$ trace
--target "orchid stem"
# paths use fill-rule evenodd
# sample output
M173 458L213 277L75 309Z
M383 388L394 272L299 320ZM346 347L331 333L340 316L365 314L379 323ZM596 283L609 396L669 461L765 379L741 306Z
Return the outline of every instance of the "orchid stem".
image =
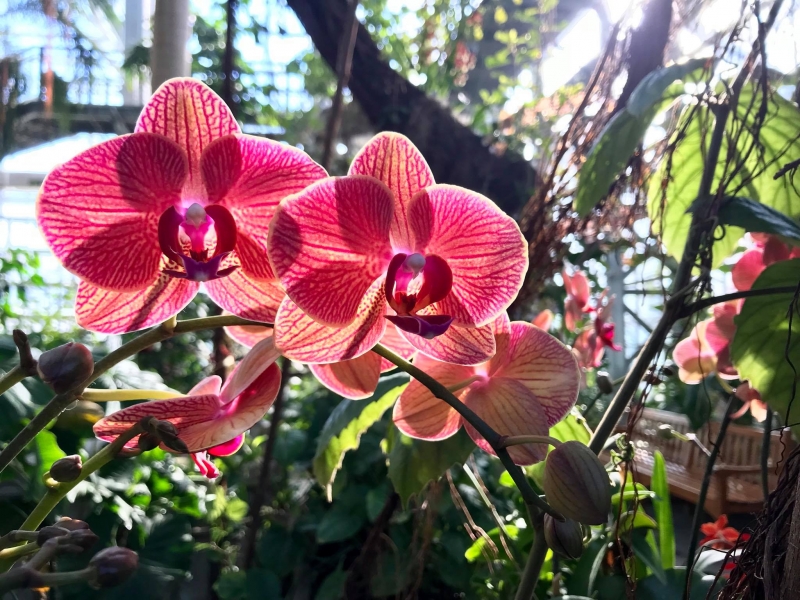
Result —
M561 445L561 441L551 436L533 435L520 435L516 436L509 436L504 438L500 443L500 447L505 448L516 445L535 443L542 443L557 447Z
M164 390L147 390L127 389L117 390L95 389L85 389L81 395L81 399L98 403L115 401L154 400L165 400L180 397L180 393Z
M503 445L504 437L499 434L454 395L441 383L384 346L378 344L371 350L391 362L401 370L407 373L429 389L436 397L444 401L460 414L492 447L517 486L526 505L532 510L533 514L544 512L559 520L563 520L562 516L539 497L530 485L523 471L513 461Z
M0 474L18 455L52 420L56 418L93 382L116 365L154 344L179 334L226 326L243 325L251 325L269 327L269 325L252 321L233 315L219 315L182 321L178 322L173 318L149 330L117 348L95 364L92 375L69 390L53 397L50 401L0 452Z
M4 393L27 377L27 376L23 369L18 364L0 377L0 394Z
M530 600L534 599L535 590L548 549L543 533L543 519L541 514L532 517L534 532L533 544L524 569L522 575L520 583L515 596L515 600Z

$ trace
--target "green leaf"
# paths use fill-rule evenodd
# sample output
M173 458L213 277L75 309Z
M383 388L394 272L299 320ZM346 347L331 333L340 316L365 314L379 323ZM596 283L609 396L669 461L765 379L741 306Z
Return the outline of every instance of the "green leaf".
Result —
M594 588L594 584L603 562L609 543L606 537L602 535L592 539L585 547L584 551L573 571L573 575L566 579L566 586L568 594L583 595L591 594Z
M333 411L326 422L319 437L316 454L313 460L313 471L317 480L326 490L329 501L332 495L331 485L347 451L358 448L361 435L375 423L380 420L387 409L392 406L403 389L408 377L403 374L388 377L381 381L372 397L365 400L343 400Z
M325 578L314 597L314 600L338 600L344 596L344 586L348 575L349 574L340 567Z
M480 559L488 543L487 539L483 536L479 536L465 552L464 555L468 562L474 562ZM486 535L494 542L496 547L501 548L500 538L501 534L499 527L496 527L486 532ZM516 540L519 534L519 528L513 525L507 525L505 529L511 539Z
M660 558L648 542L644 531L640 530L635 530L631 537L631 545L633 552L637 559L641 560L644 565L649 568L655 577L662 583L666 583L666 576Z
M471 454L475 447L474 443L462 428L454 436L438 442L430 442L409 438L393 428L393 441L389 455L388 476L405 507L410 497L420 493L430 481L439 479L451 466L458 464L463 465Z
M265 569L255 568L246 571L246 587L248 600L279 600L282 598L281 591L281 581L273 572Z
M318 543L322 544L344 540L356 534L367 521L366 516L362 510L353 510L353 507L346 504L336 502L331 509L327 511L320 521L317 530L317 539Z
M720 209L718 217L720 223L740 227L746 231L773 234L800 242L800 222L765 204L744 197L733 197L725 200Z
M657 449L654 454L654 463L651 481L651 487L655 495L653 503L658 529L659 545L662 565L665 570L675 567L675 545L674 528L666 468L663 454Z
M619 528L620 534L628 532L633 529L657 529L657 522L642 509L640 508L635 511L628 511L620 516L619 522Z
M800 409L800 398L792 398L793 387L798 387L796 396L800 394L800 311L793 301L793 293L751 297L746 300L739 315L734 319L737 327L731 347L731 358L742 380L748 380L774 410L780 413L786 423L797 423ZM800 275L800 258L776 263L766 268L753 285L753 290L780 286L797 285ZM791 331L789 327L789 311L791 306L793 310ZM796 435L800 434L800 425L792 427ZM791 403L793 415L787 415Z
M39 465L39 472L41 476L48 472L54 462L66 456L65 452L57 444L56 436L50 430L42 430L36 435L35 440L38 453Z
M640 580L637 584L635 596L636 600L674 600L678 598L683 598L686 585L686 567L678 567L667 570L663 573L664 577L660 578L654 574ZM692 600L704 600L713 581L714 577L706 577L694 571L691 575L691 585L689 597Z
M264 565L278 576L283 577L292 572L303 557L305 545L303 536L295 531L290 531L276 524L272 524L262 533L258 550L260 564Z
M771 95L767 104L767 113L758 142L764 152L751 151L754 141L750 133L754 124L754 116L760 106L760 98L754 97L754 87L748 86L742 91L737 108L736 119L729 119L727 132L722 144L721 157L726 157L729 152L741 160L734 175L725 172L723 160L717 165L711 193L716 193L722 176L726 175L727 187L722 193L742 195L795 219L800 218L800 197L787 176L773 180L773 175L780 166L800 157L800 144L796 144L795 137L800 127L800 110L790 102L775 94ZM655 232L659 233L670 255L678 259L682 256L692 217L689 211L696 199L703 170L703 165L714 120L709 110L686 106L678 130L682 130L687 118L693 117L685 128L685 133L672 156L669 181L664 194L662 183L669 160L664 160L653 177L648 192L648 211ZM713 252L714 266L718 266L733 252L744 232L740 227L726 226L724 236L717 230ZM739 130L743 132L735 149L728 149L728 142Z
M581 169L573 206L580 216L586 216L598 202L605 196L617 176L625 167L636 148L641 142L653 119L661 107L661 100L671 83L704 66L709 59L695 59L683 64L668 67L652 72L642 80L633 92L625 108L612 117L598 137Z
M549 431L549 435L563 442L572 441L578 441L585 445L589 443L592 433L582 415L575 408L564 419L553 426ZM545 460L540 462L525 468L524 469L528 476L532 477L541 488L544 470ZM552 447L548 447L548 453L552 451Z
M643 484L630 481L626 481L624 488L619 492L612 495L612 506L619 506L620 498L624 501L642 500L646 498L650 498L654 495Z

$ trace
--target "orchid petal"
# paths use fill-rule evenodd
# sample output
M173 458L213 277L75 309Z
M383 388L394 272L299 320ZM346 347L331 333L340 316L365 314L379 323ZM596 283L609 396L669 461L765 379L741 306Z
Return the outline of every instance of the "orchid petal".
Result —
M198 283L162 275L145 290L130 292L118 292L105 290L83 281L79 282L76 299L75 314L78 325L91 331L110 334L135 331L156 325L179 313L195 296L199 287Z
M766 267L764 263L764 254L762 249L753 249L745 252L740 258L737 263L732 266L731 273L733 283L737 290L742 291L750 290L753 284L760 274Z
M394 212L393 199L388 188L376 180L366 177L327 178L313 185L302 192L285 200L277 209L270 228L269 255L289 297L314 320L330 326L347 326L356 319L362 299L375 280L384 274L391 258L389 231Z
M238 124L224 101L205 84L189 78L176 78L167 81L158 88L144 107L136 125L135 131L161 134L179 145L188 157L188 178L184 188L185 195L195 201L204 200L205 193L202 180L200 166L202 152L214 139L240 132Z
M179 437L189 446L190 450L211 448L223 444L248 430L262 419L276 399L280 386L281 376L279 367L273 363L265 370L236 398L228 404L222 406L220 414L213 420L195 421L185 426L179 425Z
M512 379L522 384L535 398L546 415L547 426L551 427L567 415L577 399L580 382L580 372L575 358L568 348L553 336L528 323L512 321L507 345L498 343L498 352L489 364L489 375L493 380L499 378Z
M357 318L345 327L331 327L323 325L309 317L289 298L284 299L278 311L275 323L275 334L276 344L281 353L288 358L308 363L329 363L356 358L367 352L379 342L385 330L387 322L383 317L385 312L385 301L380 280L376 280L364 296L360 305Z
M373 137L354 158L349 170L349 175L366 175L382 181L392 192L395 202L395 210L391 228L391 241L399 251L411 252L413 248L413 236L408 223L408 211L412 197L418 192L435 183L432 173L423 156L408 138L400 134L392 132L381 132Z
M400 332L409 344L425 355L440 361L463 365L475 365L485 362L495 354L495 339L491 325L470 328L451 325L443 334L431 339L426 339L411 333Z
M544 409L534 393L523 383L514 379L493 377L486 383L473 384L463 399L464 403L500 435L506 436L529 435L549 435L548 419ZM527 465L541 461L545 458L547 450L546 444L524 444L507 447L509 454L516 464ZM490 454L497 454L488 443L472 426L465 422L465 429L479 447Z
M239 237L236 249L242 268L249 277L259 279L275 279L267 254L269 224L279 203L283 198L301 191L314 182L327 176L325 170L299 149L272 140L239 134L227 136L214 141L204 151L201 158L201 167L209 202L220 204L230 210L236 221Z
M416 348L410 344L393 323L388 323L380 343L394 352L403 358L407 360L411 359L416 352ZM389 368L395 368L392 363Z
M186 159L179 147L160 136L149 134L134 134L116 138L93 147L53 170L44 181L37 202L37 219L45 238L56 256L68 270L83 280L107 289L130 291L145 288L157 278L162 253L158 241L158 222L163 211L180 200L180 192L186 177Z
M381 369L381 357L371 351L356 358L329 364L313 364L309 365L310 370L325 387L346 398L356 400L368 398L373 395L379 380Z
M187 396L215 395L219 395L222 384L222 378L216 375L212 375L203 379L188 392Z
M260 341L268 337L272 337L273 331L271 327L267 327L256 325L244 325L240 326L229 326L224 328L227 334L238 343L249 348L253 347Z
M220 393L221 403L226 404L232 401L245 392L260 376L266 369L274 363L280 355L275 347L274 336L269 336L257 343L237 365L224 383Z
M562 274L565 289L568 295L574 299L578 308L582 311L589 301L590 295L590 284L584 272L580 270L576 270L571 277L566 270L562 270Z
M413 378L407 388L403 391L393 409L393 419L396 426L409 437L428 440L442 440L455 434L461 426L461 416L445 402L435 397L429 389ZM467 367L440 362L420 355L415 361L416 366L445 386L456 386L474 377L474 370ZM468 387L454 392L457 397L463 398Z
M567 330L573 332L576 330L578 322L583 318L584 314L582 308L578 306L578 304L574 297L568 296L565 301L564 310L564 323Z
M706 340L706 331L709 321L705 320L697 324L688 337L678 343L673 352L673 359L679 367L679 378L685 383L693 384L698 383L717 369L717 356Z
M418 193L409 206L409 222L415 237L416 251L427 255L434 254L444 259L452 271L453 285L449 295L436 304L438 313L452 316L456 325L477 326L487 324L510 305L520 289L528 263L527 245L515 221L484 196L459 187L444 185L434 185Z
M537 327L545 331L549 331L553 323L554 319L554 314L550 309L546 309L541 312L533 319L532 324Z
M212 447L207 450L208 454L219 457L224 457L229 456L235 453L243 446L245 438L244 432L225 443Z
M434 339L447 331L452 321L452 317L445 315L438 315L434 314L429 316L413 315L386 315L386 319L393 323L398 329L416 336L426 339Z
M278 308L285 294L278 280L259 280L251 278L242 269L238 269L224 277L205 282L205 288L209 296L226 311L244 318L260 322L271 323L275 321Z

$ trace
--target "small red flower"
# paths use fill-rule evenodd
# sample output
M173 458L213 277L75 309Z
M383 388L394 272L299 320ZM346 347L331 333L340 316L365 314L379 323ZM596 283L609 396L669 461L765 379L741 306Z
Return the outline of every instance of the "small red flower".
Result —
M708 546L714 549L721 550L729 550L735 547L738 541L747 541L751 536L747 533L740 533L737 529L728 526L728 520L727 516L723 514L714 522L705 523L700 526L701 532L706 536L700 542L700 546Z

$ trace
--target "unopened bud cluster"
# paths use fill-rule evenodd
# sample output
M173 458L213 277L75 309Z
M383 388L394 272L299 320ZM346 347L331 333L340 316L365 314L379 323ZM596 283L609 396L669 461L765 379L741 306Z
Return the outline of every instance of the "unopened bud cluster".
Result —
M547 545L556 553L565 558L572 559L576 559L580 557L583 551L583 533L580 525L572 519L566 519L561 522L549 515L544 515L544 535Z
M604 466L595 454L586 446L576 441L570 441L562 444L549 453L546 461L543 482L543 486L548 503L557 511L567 518L588 525L600 525L607 521L611 505L611 490L609 478Z
M143 451L148 451L153 449L162 443L168 448L176 452L183 453L189 453L189 450L185 443L178 436L178 431L174 424L168 421L158 420L152 417L142 421L142 426L145 431L139 436L138 445L139 449Z

